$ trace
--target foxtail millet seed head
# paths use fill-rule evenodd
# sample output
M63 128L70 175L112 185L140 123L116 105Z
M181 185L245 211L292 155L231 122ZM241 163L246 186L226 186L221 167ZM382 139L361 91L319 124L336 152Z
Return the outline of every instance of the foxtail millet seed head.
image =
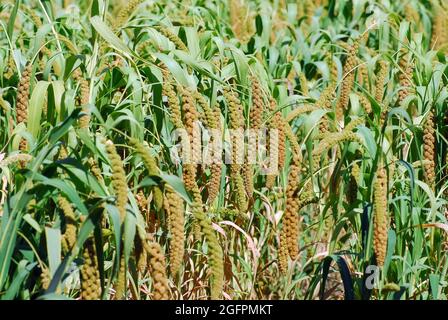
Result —
M136 139L132 138L128 140L130 144L135 150L135 151L141 158L145 167L150 175L158 175L159 171L156 160L152 155L148 147Z
M121 254L121 258L120 258L118 274L117 279L115 285L115 294L114 299L116 300L120 300L125 299L126 301L127 279L127 270L125 258L125 257L122 251Z
M156 242L152 241L148 240L144 242L144 247L150 260L150 272L153 283L153 300L168 300L170 297L170 293L166 271L166 267L165 256L160 245Z
M98 266L98 262L95 245L93 239L94 238L88 238L84 244L84 247L82 255L84 262L80 269L81 285L81 299L86 300L97 300L101 298L101 289L99 269Z
M258 143L258 131L260 131L262 126L264 110L264 103L263 94L260 82L258 80L255 76L251 76L252 103L249 115L249 125L251 129L250 133L253 137L250 138L247 153L247 158L250 155L256 155L256 150ZM254 179L253 166L248 160L243 167L245 187L248 196L251 198L254 190L253 179Z
M224 264L222 248L219 243L218 238L210 220L207 216L203 208L201 196L197 184L192 191L193 199L192 212L195 219L200 225L202 234L204 234L209 249L209 253L208 257L211 270L212 279L211 280L211 293L210 298L214 300L218 299L222 294L224 275Z
M215 107L213 111L217 128L214 135L213 133L211 138L212 150L212 162L210 165L210 176L208 188L208 199L211 204L218 195L221 182L221 174L223 165L222 160L222 155L221 151L222 139L221 113L219 107Z
M358 96L360 103L364 109L364 110L367 115L370 115L372 112L372 107L370 101L365 95L361 94L358 95Z
M242 168L241 165L233 164L231 164L231 168L230 168L233 181L235 190L235 197L236 203L238 208L241 213L246 212L248 208L248 203L246 193L246 188L243 177L242 178L241 172Z
M97 161L92 157L90 157L89 159L88 157L87 163L89 167L89 168L93 175L99 182L104 181L104 180L101 169L100 168L98 165Z
M432 110L430 110L427 116L426 121L424 125L423 142L423 154L424 158L427 162L424 167L425 175L425 179L430 187L434 190L436 177L436 155L435 148L436 144L435 137L434 114Z
M209 129L213 129L210 140L209 145L212 149L211 152L212 162L210 165L210 179L208 187L209 202L211 203L216 197L219 191L219 187L221 178L222 158L220 147L220 142L222 131L220 120L220 115L221 115L219 107L211 108L208 101L204 97L204 96L197 91L194 91L193 95L196 101L201 108L205 116L205 122Z
M287 273L288 265L288 248L286 234L285 232L280 232L280 239L278 253L278 266L281 274L284 275Z
M72 74L72 76L75 81L79 83L80 94L80 104L82 107L82 113L86 113L80 117L79 122L79 126L81 129L85 129L89 127L90 119L90 115L88 107L89 100L90 94L90 90L89 83L86 79L82 77L82 73L80 69L76 69Z
M398 98L398 104L401 105L409 94L412 87L412 82L414 66L409 53L406 53L406 51L403 51L399 60L400 73L399 74L399 81L400 89L398 93L399 97Z
M184 51L188 51L188 49L187 47L180 38L169 29L167 27L163 26L157 26L156 29L159 32L164 36L170 40L176 47L178 49Z
M191 159L194 163L198 163L201 156L201 141L200 132L198 132L199 111L196 108L195 100L193 97L193 90L186 88L181 88L183 116L184 116L184 126L188 134L190 141Z
M307 105L300 106L296 108L289 112L286 116L286 121L289 122L293 120L299 116L305 113L307 113L320 109L317 105L311 104L305 104Z
M184 118L184 126L188 134L190 146L190 150L189 158L183 165L183 179L186 186L188 190L191 190L195 184L197 171L197 161L201 155L201 142L196 140L201 138L199 134L195 132L197 128L197 123L199 119L199 115L195 105L191 90L181 88L182 100L182 106Z
M387 61L383 60L380 60L378 70L375 86L375 100L380 104L382 103L383 99L384 90L386 78L388 73L388 65Z
M114 190L116 197L116 205L120 214L120 220L122 224L126 216L126 212L127 198L128 188L126 178L126 174L124 170L123 163L116 149L114 144L111 140L107 140L105 143L107 154L109 159L112 172L112 176L111 178L112 182L112 186Z
M47 290L49 288L51 281L51 275L50 270L48 267L44 266L45 267L42 267L40 276L41 284L43 290Z
M269 105L270 107L270 111L275 113L270 123L270 127L278 130L278 167L283 168L285 163L286 153L286 140L284 124L284 120L281 111L277 111L277 105L276 100L272 97L270 97Z
M299 157L293 157L289 172L288 178L288 182L286 188L286 204L284 213L283 218L283 226L282 231L285 235L288 251L289 256L294 260L298 255L298 225L299 221L298 216L298 203L299 199L296 195L298 188L300 172L301 172L301 165Z
M340 96L338 101L336 105L336 117L338 121L342 121L344 116L345 110L347 109L349 101L349 96L354 86L355 74L355 70L358 64L357 63L358 61L357 54L359 46L359 41L355 40L353 44L348 47L347 58L343 68L343 78L341 86Z
M76 216L71 205L65 197L59 195L58 200L58 204L62 211L63 211L66 225L65 231L61 239L62 245L64 252L69 252L76 242L77 236Z
M242 132L235 132L231 142L232 148L232 163L230 167L232 177L236 191L236 198L238 207L241 212L245 212L248 206L246 196L244 180L241 175L241 170L242 168L240 158L242 154L244 158L244 145L240 142L245 138L242 131L244 128L244 119L243 108L236 92L232 91L229 86L226 86L222 89L228 106L229 114L229 128L239 130Z
M248 4L245 0L229 0L229 10L230 22L232 30L236 38L242 43L247 43L255 31L254 24L253 14L250 12L250 8Z
M138 5L140 4L141 0L131 0L126 2L125 3L125 4L120 10L115 20L114 21L114 29L116 30L123 26L135 10Z
M134 148L136 153L140 156L149 174L153 176L159 176L159 170L156 159L151 155L149 148L135 138L131 138L129 141L130 145ZM157 210L161 209L163 205L163 194L159 186L154 186L152 189L154 205Z
M173 81L172 77L169 72L167 67L162 63L161 68L163 77L162 90L162 94L167 97L167 106L169 110L170 114L171 120L175 128L179 129L184 128L182 120L180 102L179 104L179 99L172 83Z
M193 91L192 93L194 98L198 105L202 108L202 112L203 112L205 116L204 121L205 119L205 123L209 128L214 129L218 128L217 118L213 108L211 108L209 102L205 99L203 95L197 91Z
M358 65L359 65L358 70L358 83L368 90L369 92L370 88L369 77L368 71L367 64L360 59L359 58Z
M149 204L148 198L145 195L145 194L141 188L135 196L139 210L145 218L146 218L149 212L148 208Z
M249 115L250 121L250 128L255 129L261 129L263 119L264 107L264 101L263 94L260 82L258 80L255 76L251 76L250 81L251 79L252 95L252 104Z
M254 178L253 167L251 164L247 163L242 166L242 170L244 175L244 185L246 193L249 198L253 198L252 197L254 190L254 186L253 182Z
M374 184L374 197L373 208L374 212L373 217L374 222L373 241L376 260L378 266L383 266L386 256L388 235L389 223L387 197L387 175L384 167L380 166L377 171L377 175Z
M351 176L355 179L357 185L360 185L360 168L358 164L357 163L353 163L351 172Z
M358 125L364 122L364 118L361 117L351 121L342 131L334 134L327 134L320 142L317 147L313 150L312 155L313 160L312 165L313 170L319 167L319 163L321 155L325 153L325 151L331 148L341 142L346 141L351 141L356 142L361 145L363 145L362 139L356 134L352 130Z
M29 93L31 77L32 69L32 64L29 63L25 68L23 72L17 88L16 111L16 117L17 123L27 122L28 114Z
M432 1L432 9L434 17L432 21L432 30L430 46L431 49L438 49L446 45L447 39L447 31L446 12L442 7L438 1Z
M7 79L10 79L15 73L15 69L16 67L14 59L12 54L9 54L8 62L6 71L3 76Z
M277 171L284 167L286 151L285 132L283 123L284 121L282 116L281 111L277 110L277 105L275 100L271 95L269 103L269 111L275 113L269 121L268 126L269 133L273 132L273 130L277 130L277 139L273 138L274 139L269 138L267 141L267 151L269 155L270 159L276 159L277 163L277 167L273 169ZM269 190L274 186L277 174L269 174L266 178L266 186Z
M221 182L222 164L220 163L212 163L210 166L210 177L208 189L208 200L211 204L212 203L219 193L220 186Z
M185 230L184 226L185 222L184 211L184 203L182 199L171 186L167 185L165 189L164 208L167 215L168 226L171 236L169 246L170 268L171 275L174 275L178 272L183 260L185 248Z
M147 240L145 239L141 239L140 235L136 233L134 244L134 251L137 268L139 272L143 273L147 270L148 262L148 258L146 250L144 248L143 242Z
M31 155L23 153L19 153L17 154L11 155L0 161L0 167L6 167L19 162L20 163L23 165L27 165L25 164L29 162L34 158Z
M244 117L243 108L240 100L237 93L232 90L230 86L224 86L223 91L224 96L228 105L229 115L229 128L234 129L244 128Z

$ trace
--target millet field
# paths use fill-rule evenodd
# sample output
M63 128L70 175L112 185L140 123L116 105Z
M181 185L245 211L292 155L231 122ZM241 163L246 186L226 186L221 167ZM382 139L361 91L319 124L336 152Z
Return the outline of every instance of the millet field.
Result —
M19 0L0 3L0 299L163 300L224 299L423 300L448 298L448 33L448 0L184 0L99 0L77 1Z

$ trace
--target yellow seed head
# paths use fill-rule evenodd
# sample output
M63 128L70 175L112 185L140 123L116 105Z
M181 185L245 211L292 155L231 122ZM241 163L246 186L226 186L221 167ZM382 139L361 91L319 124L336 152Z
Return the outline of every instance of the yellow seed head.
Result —
M372 112L372 107L370 101L365 95L360 94L358 95L360 103L363 107L365 111L366 114L371 114Z
M299 176L301 171L301 167L299 159L297 157L292 160L288 177L288 183L286 189L286 205L283 218L283 227L282 231L286 234L282 237L285 237L287 245L289 255L293 260L297 258L298 254L298 243L297 245L299 231L298 226L299 223L298 214L299 209L298 204L298 198L296 194L298 189L299 180Z
M32 156L28 154L19 153L10 156L0 161L0 167L6 167L18 162L23 166L27 163L33 159L33 157Z
M281 232L280 235L280 239L278 257L278 262L280 273L284 275L287 273L288 265L288 247L287 243L286 232Z
M197 166L194 162L200 157L201 153L201 148L200 137L195 131L199 117L199 115L194 103L193 97L191 91L187 89L181 89L183 103L182 107L184 115L184 126L188 134L190 145L191 154L190 157L190 163L183 163L183 176L184 182L188 190L191 190L194 186L196 180Z
M101 292L100 277L99 273L97 256L94 242L92 238L90 238L85 241L82 257L83 255L84 263L80 269L81 285L81 298L84 300L97 300L101 298Z
M130 145L134 147L136 152L141 158L149 174L150 175L155 176L159 175L159 171L156 159L152 156L148 147L134 138L129 139ZM155 186L152 188L154 204L157 210L161 209L163 205L163 194L159 186Z
M209 263L212 277L211 282L211 299L219 299L222 293L224 276L224 266L222 249L219 243L218 238L209 218L207 216L203 208L201 196L198 188L196 186L192 191L193 199L192 212L194 217L201 227L201 231L204 235L209 249Z
M375 100L380 104L382 103L385 83L388 72L388 64L385 60L381 60L379 63L379 68L376 81L375 90Z
M120 259L120 262L117 280L115 286L115 295L114 299L117 300L122 300L123 298L126 299L127 279L127 273L125 257L124 258L123 252Z
M126 5L122 7L118 13L118 17L117 15L114 25L115 30L123 26L135 10L138 5L140 4L141 0L129 0Z
M387 176L386 171L384 167L380 167L377 172L377 176L374 185L374 202L373 206L374 214L374 229L373 236L374 250L378 266L382 266L385 260L387 248L387 238L388 234L389 222L387 200Z
M88 107L90 93L89 82L84 78L82 76L80 69L76 69L73 73L72 75L74 80L78 82L79 83L80 93L80 103L82 107L82 113L86 113L80 117L79 122L79 126L82 130L89 127L90 120L90 116L89 112Z
M62 237L62 247L65 252L68 252L74 245L76 241L77 237L77 233L76 218L75 214L71 205L65 197L59 195L58 200L58 204L64 214L66 224L66 228L65 232Z
M241 0L229 0L230 21L232 30L236 38L240 40L243 43L247 43L255 31L254 24L253 13L250 12L250 7L245 1Z
M90 157L87 162L92 173L98 181L103 181L102 171L98 165L98 164L94 158Z
M448 27L446 10L437 2L439 1L433 1L432 5L433 7L433 17L434 15L433 21L430 47L434 49L439 49L447 44L448 36L447 25Z
M315 105L309 104L308 104L296 108L289 112L286 117L286 121L289 122L293 120L299 116L303 114L311 112L319 109L319 107Z
M137 203L138 207L140 211L144 217L147 217L148 213L149 213L148 206L149 203L147 198L142 190L139 190L139 191L135 196Z
M17 92L16 111L16 115L17 123L27 122L28 112L29 94L32 66L31 64L28 64L22 74L22 77L18 85Z
M167 28L163 26L158 26L156 29L164 36L170 40L172 42L173 42L177 49L184 51L188 51L188 49L181 39L170 30Z
M343 72L343 78L340 95L338 102L336 106L336 117L339 122L343 120L344 113L348 106L349 100L349 96L352 91L354 85L355 75L355 70L357 66L357 53L359 45L359 41L355 41L349 48L347 59L344 65Z
M369 78L367 65L361 60L359 60L358 63L359 67L358 70L358 80L359 84L363 86L368 90L369 90Z
M43 267L40 275L42 288L43 290L47 290L48 289L51 282L51 276L49 268L45 267Z
M400 72L399 77L399 84L400 86L398 102L399 102L400 106L409 94L412 84L413 71L414 67L412 62L408 54L403 53L399 61Z
M119 155L116 150L115 146L111 140L107 140L105 144L112 171L112 184L116 197L116 205L119 211L121 223L123 223L126 215L126 211L127 197L128 190L126 178L126 174L124 170L123 163Z
M184 127L182 122L181 111L179 100L174 88L172 84L172 78L166 66L162 64L161 68L163 76L163 80L162 91L163 95L167 97L167 106L170 112L171 120L174 125L174 127L179 129Z
M137 265L137 269L142 273L143 273L147 270L148 260L148 256L146 250L144 250L140 237L135 237L137 238L135 244L135 250Z
M184 255L185 237L184 224L185 220L184 215L184 204L182 198L176 193L172 187L168 186L167 185L164 202L164 206L167 217L171 237L169 249L170 263L170 271L172 275L175 275L178 271L182 263Z
M435 186L436 175L435 164L436 159L435 144L435 138L434 115L432 109L428 114L426 121L424 125L423 146L424 153L423 151L424 158L427 162L424 167L425 171L425 177L428 184L433 190Z
M269 107L270 112L275 112L268 124L269 125L268 129L270 133L272 129L273 130L277 130L277 139L267 139L267 151L271 159L277 159L277 168L273 168L278 170L284 167L285 157L286 152L285 145L285 133L283 123L283 119L280 111L276 110L277 108L276 102L274 98L270 96ZM274 186L277 174L269 174L266 178L266 186L269 190Z
M16 67L14 59L12 54L10 54L8 60L7 69L5 73L4 72L4 76L6 79L10 79L15 73L15 69Z
M143 243L150 260L151 273L151 277L153 282L153 300L168 300L170 297L170 291L168 286L168 282L166 274L166 268L165 257L161 247L157 242L149 241L149 240Z

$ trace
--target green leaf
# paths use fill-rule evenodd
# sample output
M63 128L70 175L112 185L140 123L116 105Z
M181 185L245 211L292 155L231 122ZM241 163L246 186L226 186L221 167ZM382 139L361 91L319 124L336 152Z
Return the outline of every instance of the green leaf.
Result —
M18 263L17 270L13 278L13 280L11 284L4 294L2 295L1 300L11 300L18 296L21 286L24 281L30 273L33 268L37 265L37 262L31 263L30 264L27 260L23 260Z
M107 42L118 50L131 56L133 55L130 49L122 42L120 38L118 38L110 28L103 22L99 16L95 16L90 19L92 25L101 37L107 41Z
M53 275L55 272L61 261L61 232L59 228L52 228L46 227L45 230L46 239L47 255L49 263L50 273Z
M375 159L376 157L377 149L377 145L374 137L371 130L364 126L359 126L357 127L357 131L364 139L364 145L369 153L371 159Z
M13 33L14 29L15 21L17 14L19 6L20 6L21 0L16 0L15 3L15 4L10 14L7 29L7 33L9 38L12 42Z
M49 143L50 145L54 145L61 137L67 133L72 125L78 118L79 113L81 112L81 108L76 108L71 114L68 118L63 121L65 122L63 122L52 129L49 135Z
M115 260L115 264L116 268L118 268L120 261L121 239L121 231L120 214L117 207L113 205L109 204L106 203L105 207L110 219L112 223L113 232L115 241L116 249Z
M436 300L438 299L439 286L440 276L436 274L430 274L429 277L429 281L431 290L432 298Z
M161 173L161 178L169 184L188 204L192 203L191 199L186 190L183 182L178 176Z
M389 266L391 262L392 257L394 252L396 241L396 235L393 229L388 231L387 251L387 252L384 264L384 274L387 274L387 271Z
M23 216L23 220L25 221L39 233L43 232L42 231L42 229L36 220L28 213Z
M126 261L128 261L130 257L131 251L133 247L135 239L136 229L136 217L133 212L131 214L128 209L131 207L127 206L127 212L124 227L124 253Z
M176 80L181 85L194 90L196 89L196 85L193 79L188 75L187 71L181 68L181 67L174 59L167 55L162 53L155 53L154 55L166 65L172 75Z
M29 102L28 115L27 129L33 136L33 137L37 139L40 130L42 125L41 120L42 111L44 106L47 93L47 89L51 82L43 81L39 81L34 88Z
M63 180L55 178L48 178L40 174L34 174L34 180L48 186L51 186L55 188L65 194L68 198L82 214L87 215L88 211L86 207L82 201L74 187Z

